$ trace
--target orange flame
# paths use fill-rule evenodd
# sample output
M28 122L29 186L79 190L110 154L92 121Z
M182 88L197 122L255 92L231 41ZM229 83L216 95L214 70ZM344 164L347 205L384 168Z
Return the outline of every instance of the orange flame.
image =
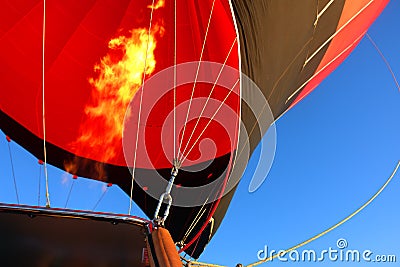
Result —
M100 64L95 65L94 70L99 73L98 79L90 78L89 83L93 86L94 90L92 95L95 102L93 105L86 106L85 111L87 117L95 121L101 120L102 125L90 125L84 124L84 128L80 137L77 143L89 143L94 147L108 147L107 151L104 151L104 159L107 160L115 157L114 144L121 141L123 128L122 127L126 109L129 103L142 84L143 72L148 75L154 71L156 63L154 56L154 51L156 44L154 36L148 35L146 29L139 29L131 31L131 37L121 36L117 38L110 40L109 47L111 50L124 52L123 58L115 63L110 54L102 58Z
M126 53L121 60L115 63L110 55L105 56L101 61L101 63L95 66L95 71L99 72L99 77L96 79L90 78L89 82L95 89L93 96L96 103L85 108L85 113L91 118L100 118L105 122L101 130L104 135L100 138L96 138L96 133L93 127L86 127L78 142L89 142L94 146L102 145L105 142L111 145L121 140L122 132L122 126L126 108L131 100L142 84L143 72L148 75L154 71L156 63L154 56L155 42L154 36L148 36L145 29L131 31L132 35L128 38L121 36L110 41L108 46L112 50L121 50ZM113 158L115 155L114 151L108 151L108 158ZM147 59L145 54L148 46Z
M148 5L147 7L151 9L151 8L155 10L160 8L164 7L165 3L165 0L159 0L158 2L153 5Z
M131 30L128 36L120 36L109 41L108 45L109 53L101 59L99 63L94 66L94 71L98 74L97 78L89 78L89 82L93 89L91 97L92 103L85 105L85 117L80 127L80 136L72 145L75 149L75 154L91 158L101 162L108 162L116 157L121 148L124 116L128 106L133 97L142 85L144 73L147 76L154 72L156 64L154 53L156 46L156 34L162 36L164 30L162 26L155 25L149 35L148 29L141 28ZM71 162L67 162L64 164L66 171L74 173L86 162L77 162L76 158ZM95 175L98 175L97 179L102 179L105 173L101 166L94 166ZM164 1L159 1L157 5Z

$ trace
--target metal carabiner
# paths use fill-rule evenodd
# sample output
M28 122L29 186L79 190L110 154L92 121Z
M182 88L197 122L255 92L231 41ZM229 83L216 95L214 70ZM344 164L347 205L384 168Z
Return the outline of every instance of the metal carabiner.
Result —
M180 162L176 159L174 159L173 163L173 167L171 171L171 176L165 191L160 197L157 207L155 211L154 217L153 221L158 225L163 225L169 214L170 208L172 204L172 199L171 192L174 181L178 173L178 171L180 167ZM167 200L168 202L166 209L165 209L163 217L159 217L159 213L163 202L165 201L163 200Z

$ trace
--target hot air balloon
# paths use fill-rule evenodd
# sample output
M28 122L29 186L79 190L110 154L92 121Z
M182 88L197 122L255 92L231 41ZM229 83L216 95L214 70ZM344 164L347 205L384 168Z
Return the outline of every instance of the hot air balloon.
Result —
M272 122L310 93L354 48L388 1L244 1L210 0L198 2L190 1L80 1L33 0L20 2L5 2L1 11L0 56L1 60L0 127L5 134L45 164L50 164L73 175L117 185L143 210L150 220L131 216L131 207L125 216L59 209L51 206L50 189L46 191L46 208L4 204L1 208L2 221L7 225L4 235L11 245L2 253L21 265L96 265L117 266L124 265L143 266L162 262L156 243L171 238L152 236L153 228L168 229L174 243L193 258L198 258L220 225L248 159ZM30 257L16 257L15 250ZM174 261L178 254L167 252Z

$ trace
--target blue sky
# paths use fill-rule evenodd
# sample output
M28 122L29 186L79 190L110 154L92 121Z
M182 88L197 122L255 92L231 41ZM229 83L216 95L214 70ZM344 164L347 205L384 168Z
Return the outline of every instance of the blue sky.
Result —
M261 187L254 193L248 193L251 169L256 162L250 161L248 171L240 183L224 221L200 260L220 264L232 266L239 262L246 264L257 261L257 252L266 246L276 250L289 248L325 230L351 213L368 200L388 178L400 157L400 125L398 118L400 114L400 94L389 72L379 55L365 37L349 58L310 95L277 122L277 147L275 159L270 172ZM373 203L351 220L328 234L300 249L312 249L318 251L336 247L336 241L340 238L346 238L349 249L370 250L375 254L392 254L397 256L397 262L400 262L400 208L400 172ZM392 1L368 32L386 56L396 74L400 74L400 1ZM35 159L14 143L10 143L12 151L20 201L24 204L34 205L38 203L38 183L40 167ZM68 207L91 210L103 193L104 183L83 179L75 180ZM4 135L0 141L0 178L2 182L0 189L0 202L15 203L16 199L6 141ZM51 202L53 207L64 207L72 181L72 176L49 166ZM124 213L128 211L128 197L116 186L108 189L96 210ZM297 264L301 266L365 266L365 263L324 262L314 263L283 263L275 260L264 265L275 266ZM395 263L367 263L371 266L395 266ZM42 180L40 205L44 204L44 185ZM135 209L133 214L144 216L140 210Z

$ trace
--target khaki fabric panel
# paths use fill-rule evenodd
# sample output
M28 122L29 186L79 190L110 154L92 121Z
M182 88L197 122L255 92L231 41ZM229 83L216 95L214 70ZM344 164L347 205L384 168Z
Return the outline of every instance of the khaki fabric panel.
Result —
M326 46L328 47L311 81L303 88L300 93L296 95L296 99L292 102L291 106L294 106L310 93L319 83L337 67L339 66L358 44L371 24L382 11L389 1L390 0L377 0L373 1L369 0L360 0L358 1L346 0L335 34L331 38L332 40Z
M329 0L323 0L319 1L311 0L294 1L290 0L254 0L250 1L232 0L239 33L242 72L251 78L261 90L268 102L275 118L279 117L290 105L292 101L287 101L290 95L297 90L302 83L312 76L319 64L328 46L320 51L311 61L304 65L308 57L335 32L344 4L343 0L335 1L328 6ZM246 105L242 105L242 118L248 132L251 132L257 122L254 115ZM263 134L256 131L250 137L251 150L252 152ZM327 5L328 7L317 20L317 16Z

